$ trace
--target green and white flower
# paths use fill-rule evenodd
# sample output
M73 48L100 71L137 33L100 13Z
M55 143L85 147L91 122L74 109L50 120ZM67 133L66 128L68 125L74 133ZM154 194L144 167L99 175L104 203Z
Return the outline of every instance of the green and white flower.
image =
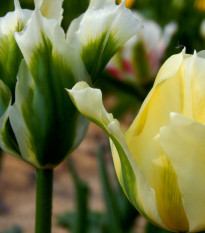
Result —
M79 113L65 92L64 88L71 88L79 81L91 82L88 72L90 72L89 67L93 67L95 75L103 68L117 49L123 43L139 29L139 24L131 14L131 12L125 8L124 3L118 6L114 4L114 1L108 1L92 0L88 9L85 13L73 22L66 36L60 25L63 11L62 6L62 0L35 0L35 10L31 11L21 9L17 0L15 2L15 11L8 14L0 19L1 36L0 43L0 51L5 57L0 60L0 72L2 79L0 86L2 92L0 95L0 115L0 145L3 150L30 163L39 168L50 168L54 167L62 161L66 155L76 147L82 140L86 132L88 124L88 120L81 115ZM94 46L87 46L88 39L90 38ZM89 54L96 54L90 59ZM10 26L6 28L6 26L10 21ZM86 46L86 53L82 52L82 48L84 52ZM131 26L124 26L131 23ZM99 44L99 40L104 42ZM112 51L108 50L112 47ZM89 60L85 60L86 56ZM97 19L100 24L97 24Z
M75 44L81 55L87 69L93 81L95 81L99 72L103 69L110 59L119 49L125 42L139 31L141 27L141 25L137 20L130 10L125 7L125 0L119 5L115 5L115 0L91 0L88 8L86 12L78 18L73 21L67 32L67 40Z

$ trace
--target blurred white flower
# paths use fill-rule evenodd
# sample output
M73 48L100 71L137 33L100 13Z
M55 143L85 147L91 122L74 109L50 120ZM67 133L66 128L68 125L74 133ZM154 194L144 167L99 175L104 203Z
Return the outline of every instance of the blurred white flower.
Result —
M146 19L142 17L139 13L135 13L137 17L144 27L139 33L126 42L126 43L122 48L120 52L113 57L107 66L107 70L113 75L117 78L121 79L125 79L136 82L140 83L145 82L153 78L156 74L161 64L162 59L164 55L172 37L177 29L177 25L175 22L171 22L162 29L155 21Z
M205 19L201 22L200 29L200 33L203 39L205 39Z

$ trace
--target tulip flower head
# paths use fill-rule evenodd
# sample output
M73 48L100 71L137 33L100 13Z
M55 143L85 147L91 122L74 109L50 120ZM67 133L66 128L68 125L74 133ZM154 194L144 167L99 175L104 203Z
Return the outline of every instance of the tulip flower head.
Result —
M111 148L116 172L120 183L127 197L143 216L153 223L165 229L177 232L196 232L205 230L205 224L204 220L205 212L205 158L204 142L205 138L205 114L204 97L205 83L204 79L205 75L205 55L203 51L189 56L184 50L180 54L174 55L167 60L159 71L152 89L144 101L136 118L124 135L122 132L120 126L117 120L113 118L112 114L107 113L102 102L102 94L100 90L91 88L83 82L78 83L68 92L73 102L81 113L88 118L96 123L107 132L111 140ZM84 104L81 103L83 98Z
M9 13L0 19L0 94L0 145L3 150L14 156L24 160L38 168L52 168L59 164L69 152L73 150L80 143L86 132L88 124L87 119L80 115L63 88L71 88L79 81L85 81L90 82L96 78L99 71L103 69L109 60L119 48L124 43L140 29L140 25L132 14L130 10L126 9L124 0L120 5L116 5L114 0L91 0L87 11L72 22L66 34L60 26L63 17L62 0L35 0L35 11L21 9L18 0L15 0L15 11Z

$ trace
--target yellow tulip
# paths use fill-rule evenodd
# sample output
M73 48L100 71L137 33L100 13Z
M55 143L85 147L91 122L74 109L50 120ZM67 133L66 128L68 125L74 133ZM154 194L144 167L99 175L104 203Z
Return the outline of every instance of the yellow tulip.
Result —
M121 185L127 197L138 210L145 217L153 223L165 229L178 232L196 232L205 230L205 114L205 52L196 53L189 55L182 51L181 53L170 57L160 69L153 87L142 105L138 115L127 132L124 135L117 120L113 118L112 114L108 114L105 109L102 102L102 94L100 90L91 88L84 82L78 83L68 92L73 102L81 113L104 129L111 139L111 147L116 171Z

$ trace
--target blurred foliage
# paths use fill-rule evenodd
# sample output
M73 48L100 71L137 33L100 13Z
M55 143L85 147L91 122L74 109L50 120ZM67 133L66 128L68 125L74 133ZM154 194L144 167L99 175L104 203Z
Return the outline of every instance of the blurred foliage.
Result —
M179 51L184 46L186 47L187 53L193 53L194 49L198 51L204 49L204 41L200 35L199 29L202 21L205 17L205 10L201 5L197 3L201 0L136 0L133 8L137 10L142 12L145 16L157 22L162 26L164 26L170 22L174 21L178 23L178 31L175 35L170 44L166 57L170 56L170 55ZM205 1L203 1L204 6L205 5Z
M86 183L85 183L79 178L74 166L71 160L69 158L68 162L69 172L70 170L74 183L76 196L76 212L70 212L64 213L60 215L58 221L60 225L71 230L72 233L133 233L132 228L138 213L134 207L130 203L125 196L121 188L117 182L117 188L109 181L113 179L111 179L106 168L105 151L103 147L99 147L97 154L99 167L100 178L103 192L104 202L106 210L105 212L99 212L93 211L88 209L88 205L89 189Z
M64 15L62 23L62 27L67 31L67 29L73 19L77 18L80 15L87 9L89 1L87 0L71 0L73 1L68 0L64 0L63 5L64 11Z
M1 233L23 233L23 231L21 227L16 225L14 226L13 227L6 230Z

